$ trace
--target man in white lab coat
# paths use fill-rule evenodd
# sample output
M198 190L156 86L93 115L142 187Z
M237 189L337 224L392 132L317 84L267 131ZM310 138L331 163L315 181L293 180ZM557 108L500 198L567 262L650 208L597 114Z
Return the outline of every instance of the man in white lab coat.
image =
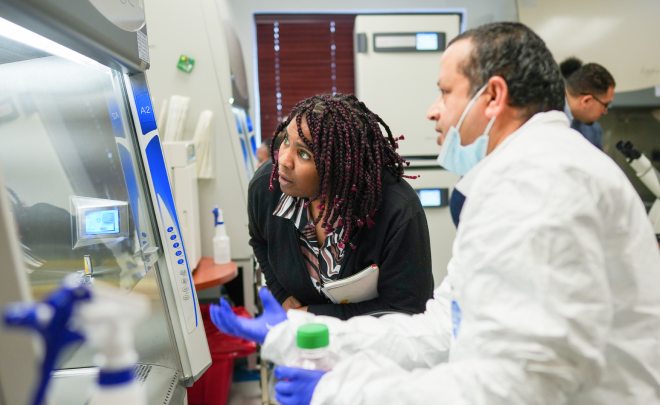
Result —
M343 359L328 373L279 367L278 397L282 403L345 404L660 404L660 255L643 204L619 167L571 128L564 112L564 91L559 69L541 38L519 23L492 23L466 32L451 42L442 58L438 84L442 95L428 113L436 121L443 150L438 160L448 169L464 176L462 190L466 195L447 275L423 314L356 317L347 322L293 310L285 314L262 292L267 311L260 319L245 321L230 317L226 304L213 309L215 323L228 332L263 341L262 355L278 364L288 364L296 355L296 329L309 322L326 323L330 330L330 347Z

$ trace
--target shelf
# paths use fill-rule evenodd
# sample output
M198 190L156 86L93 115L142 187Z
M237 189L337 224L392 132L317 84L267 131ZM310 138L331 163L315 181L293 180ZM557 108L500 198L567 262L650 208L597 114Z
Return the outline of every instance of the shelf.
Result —
M238 274L237 264L234 261L227 264L215 265L213 257L202 257L196 269L193 274L193 280L196 290L203 290L225 284L234 279Z

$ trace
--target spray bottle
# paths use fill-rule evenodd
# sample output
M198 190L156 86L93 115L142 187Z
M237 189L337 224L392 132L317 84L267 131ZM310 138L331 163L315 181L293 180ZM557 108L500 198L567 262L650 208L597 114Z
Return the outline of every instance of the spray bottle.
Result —
M137 294L121 295L118 290L106 286L96 285L93 290L92 301L80 308L80 320L81 328L90 345L98 351L97 357L100 368L98 385L93 393L88 405L115 405L120 404L147 405L146 388L135 379L134 371L138 358L134 342L134 328L150 313L150 303L146 297Z
M215 219L215 227L216 233L213 239L214 259L215 264L226 264L231 261L230 246L230 240L227 235L224 223L222 210L217 205L213 211Z
M134 378L134 369L137 358L133 340L133 327L149 313L149 301L145 297L138 295L122 296L117 290L97 284L91 289L89 284L83 282L78 275L65 278L61 286L41 302L36 303L22 302L8 304L4 309L4 321L6 325L35 330L41 335L46 349L41 368L40 380L35 390L31 401L31 405L44 405L47 389L57 358L63 349L73 343L87 339L91 345L100 351L100 361L101 365L98 384L88 405L114 405L118 404L147 405L146 393Z

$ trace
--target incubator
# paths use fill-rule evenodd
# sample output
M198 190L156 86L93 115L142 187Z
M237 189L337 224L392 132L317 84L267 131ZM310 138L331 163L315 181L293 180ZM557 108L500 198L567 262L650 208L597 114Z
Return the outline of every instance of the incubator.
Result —
M80 272L92 290L99 280L119 287L124 295L139 293L148 296L152 312L136 329L136 347L139 358L137 373L146 389L149 404L182 404L186 390L210 365L211 360L191 272L193 267L186 253L182 231L175 207L145 72L149 67L148 41L142 2L128 11L128 4L81 0L62 1L0 1L0 201L0 245L3 261L0 270L0 306L9 301L40 299L54 290L66 276ZM89 388L99 376L93 348L83 342L64 353L56 367L48 397L56 404L83 405L89 400ZM32 384L30 370L36 366L38 352L30 341L0 331L0 403L22 405Z

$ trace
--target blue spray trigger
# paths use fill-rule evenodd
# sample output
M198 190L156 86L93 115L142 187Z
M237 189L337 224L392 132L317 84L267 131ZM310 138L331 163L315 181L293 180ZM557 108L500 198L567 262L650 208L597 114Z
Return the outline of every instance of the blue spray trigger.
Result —
M89 301L91 297L90 291L83 285L65 281L62 286L49 295L43 303L11 303L4 308L3 319L6 325L36 330L42 336L46 350L43 360L39 382L32 401L32 405L39 405L43 403L47 387L58 356L62 349L72 343L84 340L83 336L71 329L69 323L76 304L81 301Z
M214 226L218 226L219 225L224 224L224 222L220 222L218 221L219 213L219 208L217 205L212 211L214 215Z
M34 304L26 302L16 302L14 303L10 303L5 306L3 313L3 318L5 325L12 327L22 327L34 329L40 322L40 318L44 318L51 307L45 306L41 312L45 315L39 316L37 314L37 309Z

